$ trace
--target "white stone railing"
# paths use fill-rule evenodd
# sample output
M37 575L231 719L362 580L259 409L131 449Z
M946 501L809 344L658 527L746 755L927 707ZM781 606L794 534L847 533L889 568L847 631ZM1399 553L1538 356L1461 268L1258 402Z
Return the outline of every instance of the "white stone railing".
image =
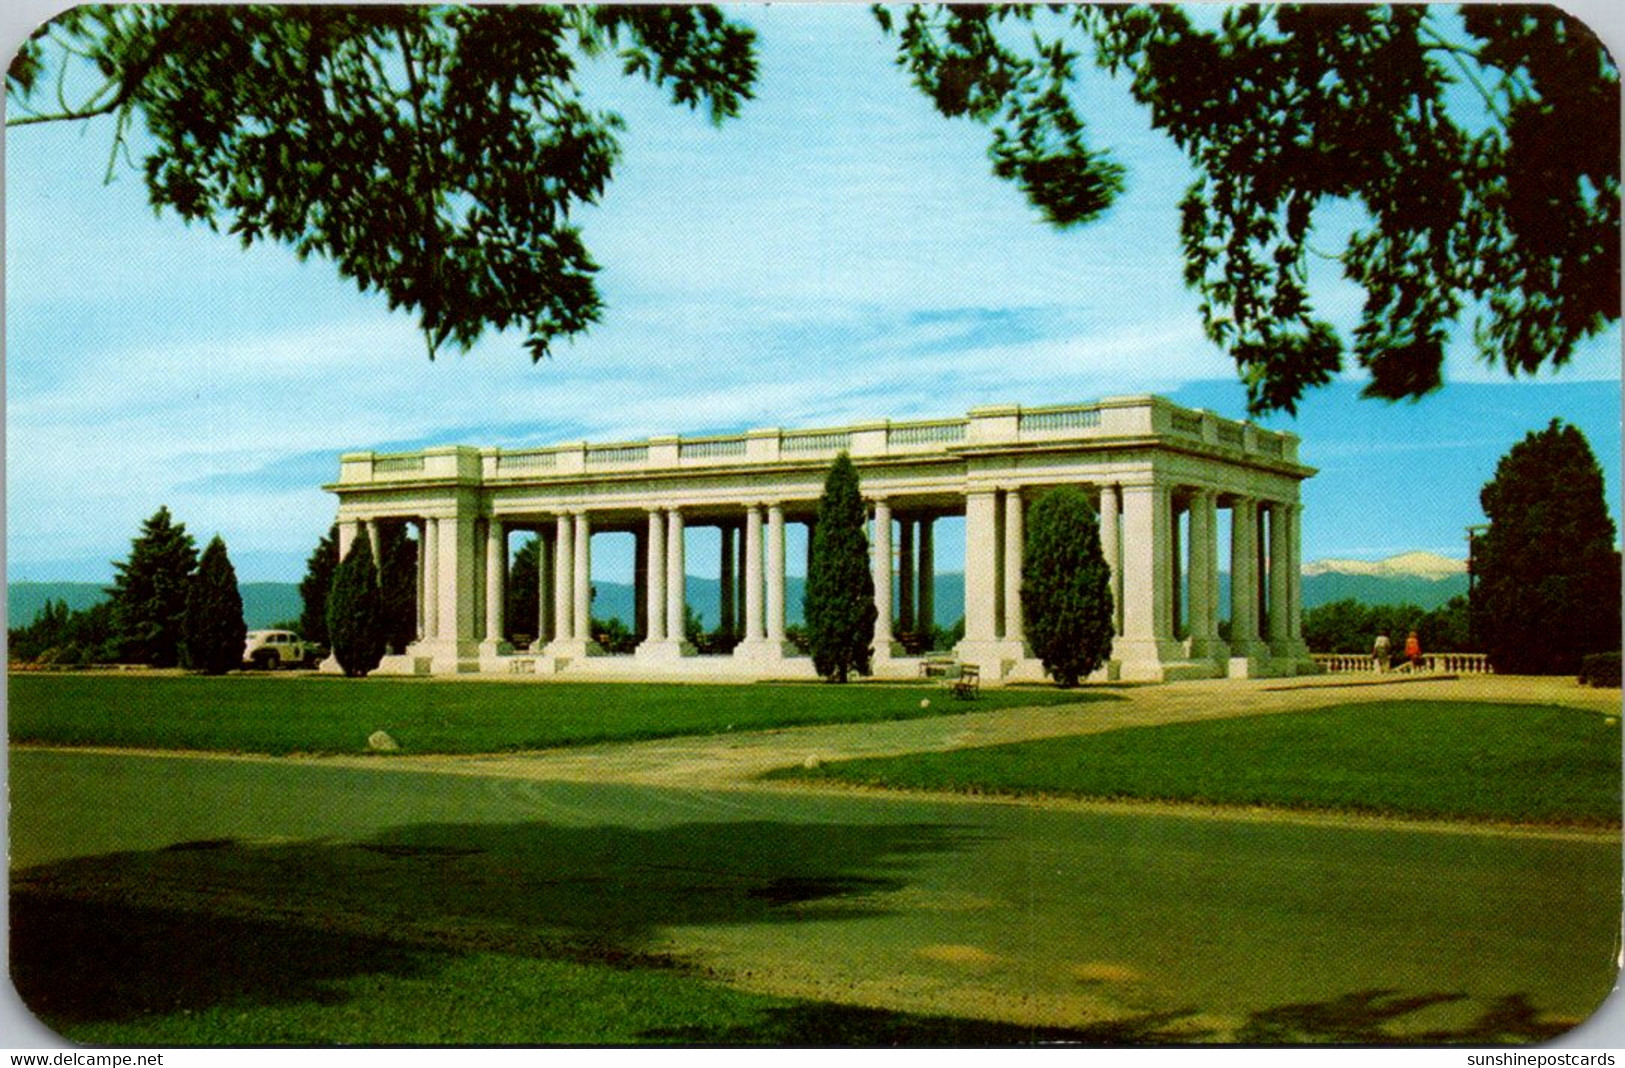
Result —
M649 446L645 443L587 447L586 453L586 464L595 466L644 464L648 459Z
M967 420L937 422L892 424L887 427L887 445L895 447L961 443L966 439Z
M744 457L747 453L747 440L742 437L679 441L679 457L684 460L722 459Z
M1018 431L1023 434L1067 430L1094 429L1101 425L1101 415L1098 405L1089 406L1031 410L1023 410L1018 419Z
M377 455L373 458L373 471L380 474L411 472L422 472L425 468L425 457L418 453L405 454Z
M851 449L852 435L850 431L806 431L786 433L782 435L780 445L784 453L804 454L809 453L832 453Z
M614 443L572 443L512 450L447 447L402 454L352 453L341 457L340 484L453 477L521 477L538 471L572 475L595 469L663 469L689 465L759 463L821 459L845 450L857 459L902 455L916 457L939 452L950 456L965 448L980 450L1008 445L1146 438L1170 434L1212 448L1226 448L1269 461L1296 462L1296 438L1178 406L1158 397L1138 396L1111 399L1089 404L1025 408L1012 405L976 409L962 418L872 423L838 428L758 429L746 433L685 438L669 436Z
M1493 673L1485 653L1426 653L1421 656L1418 670L1429 673L1464 674L1484 674ZM1375 659L1369 654L1312 654L1316 664L1326 673L1355 673L1378 674ZM1401 654L1391 658L1389 673L1408 669L1408 662Z

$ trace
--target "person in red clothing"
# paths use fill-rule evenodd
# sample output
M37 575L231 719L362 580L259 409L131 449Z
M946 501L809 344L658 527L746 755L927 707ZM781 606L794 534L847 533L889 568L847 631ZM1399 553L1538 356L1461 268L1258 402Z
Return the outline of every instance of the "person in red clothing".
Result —
M1405 656L1410 666L1410 670L1414 672L1420 669L1421 648L1417 632L1413 630L1408 635L1405 645Z

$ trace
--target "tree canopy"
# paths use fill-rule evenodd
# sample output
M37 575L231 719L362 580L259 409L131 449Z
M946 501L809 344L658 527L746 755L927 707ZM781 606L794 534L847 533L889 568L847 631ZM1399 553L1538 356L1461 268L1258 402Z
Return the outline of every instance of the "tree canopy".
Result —
M1602 472L1582 432L1555 419L1546 429L1531 433L1504 456L1479 498L1490 525L1473 543L1472 562L1475 579L1471 607L1474 628L1496 670L1505 673L1578 673L1582 655L1621 649L1621 567L1614 522L1608 514Z
M572 214L602 195L619 155L620 116L591 107L578 78L582 60L613 55L624 72L667 90L674 104L705 109L715 123L735 114L755 82L753 34L710 7L278 5L155 5L77 6L38 29L7 69L8 125L115 117L111 166L142 143L130 133L139 117L151 138L141 166L152 206L239 236L244 246L269 240L330 259L343 277L417 314L431 354L449 342L466 350L488 328L522 327L532 359L542 359L556 340L583 332L602 312L592 261Z
M385 652L385 628L382 599L369 538L363 534L355 538L349 550L334 572L333 582L327 601L327 625L334 658L347 677L362 677L378 667Z
M299 585L303 608L299 623L300 634L304 640L326 646L329 641L326 616L327 599L332 586L334 573L339 563L338 550L338 528L334 523L319 540L314 550L307 559L306 572Z
M1246 5L1217 9L1146 5L912 7L875 14L898 41L898 62L943 115L967 117L992 127L992 166L1058 227L1100 218L1125 186L1125 168L1088 139L1088 106L1075 75L1086 60L1127 78L1131 94L1188 157L1197 175L1180 205L1186 282L1199 293L1206 335L1235 358L1254 413L1294 408L1306 390L1329 382L1344 366L1345 342L1316 309L1309 279L1311 257L1331 254L1366 297L1351 345L1354 359L1370 376L1367 395L1393 399L1421 396L1439 386L1446 341L1456 320L1471 311L1479 354L1514 375L1567 362L1578 343L1620 318L1619 70L1593 32L1557 7L1521 5ZM1357 204L1365 216L1341 250L1329 254L1315 244L1317 219L1337 202Z

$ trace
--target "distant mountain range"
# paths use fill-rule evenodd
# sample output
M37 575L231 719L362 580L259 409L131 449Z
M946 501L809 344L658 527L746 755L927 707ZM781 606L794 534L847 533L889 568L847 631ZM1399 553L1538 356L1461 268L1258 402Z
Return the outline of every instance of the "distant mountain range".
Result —
M1430 611L1467 592L1466 562L1415 551L1374 562L1353 560L1320 560L1304 564L1302 586L1305 609L1350 598L1371 605L1412 603ZM33 620L48 599L58 599L79 611L107 598L102 585L62 582L16 582L7 584L7 625L22 626ZM296 583L252 582L241 584L245 621L251 629L268 627L279 622L298 619L303 609ZM935 575L935 618L938 625L949 626L963 614L963 576L956 572ZM595 580L594 615L632 619L634 595L630 584ZM717 579L688 576L687 587L689 602L710 628L720 620L720 585ZM786 585L786 617L790 624L801 623L805 579L788 575ZM1228 604L1229 575L1220 573L1220 604Z

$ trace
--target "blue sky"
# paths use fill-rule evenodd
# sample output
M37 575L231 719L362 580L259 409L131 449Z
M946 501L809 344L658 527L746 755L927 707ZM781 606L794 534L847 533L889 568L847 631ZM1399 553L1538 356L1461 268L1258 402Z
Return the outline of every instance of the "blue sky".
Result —
M222 533L243 580L297 580L336 503L319 485L336 477L339 452L452 443L509 445L955 414L985 403L1047 404L1150 391L1240 418L1244 400L1229 359L1202 339L1194 296L1181 286L1175 205L1188 177L1181 157L1114 85L1089 83L1097 138L1129 165L1129 192L1103 222L1060 234L987 170L985 130L939 118L892 65L886 43L863 7L738 8L761 31L759 97L720 129L607 70L593 82L598 102L625 114L624 157L602 203L582 217L609 310L599 327L533 366L516 336L489 336L470 353L428 360L411 318L357 292L321 262L300 263L279 247L242 251L234 240L151 213L137 174L124 167L104 186L111 125L13 128L6 136L7 578L107 581L143 519L164 503L201 540ZM1613 514L1620 515L1620 337L1616 327L1560 374L1512 383L1456 346L1444 391L1413 405L1358 401L1356 379L1311 396L1298 418L1268 421L1303 435L1302 458L1322 472L1305 486L1304 558L1376 558L1417 548L1463 556L1463 527L1481 520L1477 492L1511 444L1558 415L1584 430L1605 468ZM1323 288L1322 311L1352 324L1358 293Z

